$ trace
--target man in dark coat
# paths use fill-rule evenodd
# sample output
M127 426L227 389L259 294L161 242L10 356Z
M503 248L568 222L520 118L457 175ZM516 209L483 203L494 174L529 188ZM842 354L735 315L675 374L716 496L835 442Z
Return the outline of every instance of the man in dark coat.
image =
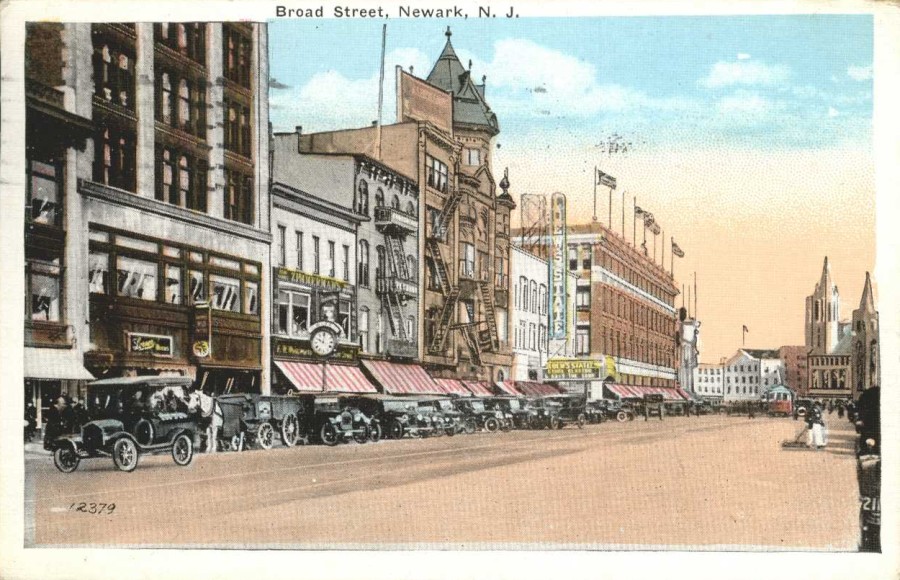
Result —
M47 416L47 421L44 433L44 445L45 449L49 449L52 441L56 438L66 433L69 429L69 419L66 412L68 408L64 397L60 396L55 401L48 411Z

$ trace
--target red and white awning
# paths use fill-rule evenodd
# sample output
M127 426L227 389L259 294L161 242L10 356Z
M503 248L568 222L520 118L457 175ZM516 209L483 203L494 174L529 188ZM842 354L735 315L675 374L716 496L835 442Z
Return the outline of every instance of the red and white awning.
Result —
M323 392L323 369L322 364L287 361L282 361L274 360L275 364L293 385L295 389L301 392Z
M435 378L433 379L446 394L465 396L471 396L472 394L463 384L462 382L456 379L451 379Z
M490 397L495 395L491 388L489 383L486 381L462 381L463 385L475 396L482 397Z
M523 393L518 390L515 385L515 381L499 381L495 383L504 393L509 395L516 396L523 396Z
M662 394L667 401L683 401L689 398L685 394L681 389L677 388L626 385L614 384L606 384L605 387L615 395L621 398L634 398L641 399L647 394Z
M389 394L404 395L428 394L435 395L445 394L441 388L427 373L421 366L412 364L402 364L377 360L365 360L361 363L367 369L384 392Z
M514 384L516 390L527 396L537 397L542 396L549 396L561 394L560 390L554 386L543 383L532 381L515 381Z
M328 364L326 371L326 392L331 393L377 393L377 389L366 378L361 369L355 366L338 365Z

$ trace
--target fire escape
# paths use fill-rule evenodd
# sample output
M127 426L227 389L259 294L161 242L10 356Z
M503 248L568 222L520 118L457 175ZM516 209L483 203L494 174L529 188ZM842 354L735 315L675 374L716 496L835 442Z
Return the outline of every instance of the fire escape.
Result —
M388 353L397 356L415 356L413 347L404 322L405 318L404 305L408 300L417 296L417 287L408 266L403 243L407 235L417 230L417 219L396 208L390 207L375 207L375 227L385 236L386 266L384 272L379 272L376 282L376 291L380 297L383 309L388 313L390 328L396 340L388 343Z
M438 279L441 291L444 295L444 302L439 319L434 330L432 340L428 348L430 353L437 354L444 351L448 334L451 329L451 321L459 299L460 287L452 285L447 264L441 252L439 243L446 241L449 226L462 198L462 191L454 190L445 202L441 211L432 227L430 234L426 241L426 250L434 265L436 275Z

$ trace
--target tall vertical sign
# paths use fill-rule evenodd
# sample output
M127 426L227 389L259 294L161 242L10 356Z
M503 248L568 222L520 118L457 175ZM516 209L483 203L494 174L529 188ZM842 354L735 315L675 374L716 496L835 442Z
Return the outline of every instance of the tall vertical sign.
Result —
M549 326L551 339L566 339L568 334L567 313L567 292L568 272L566 222L566 196L561 193L554 193L551 198L550 251L549 256L550 315Z

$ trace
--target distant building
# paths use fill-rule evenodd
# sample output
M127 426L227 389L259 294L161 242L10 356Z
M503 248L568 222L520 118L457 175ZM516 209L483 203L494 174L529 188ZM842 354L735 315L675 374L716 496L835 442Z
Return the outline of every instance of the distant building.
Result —
M864 288L860 301L859 308L853 311L852 320L853 339L851 348L852 352L852 375L854 379L854 398L857 398L862 391L880 385L881 366L879 328L879 319L875 304L870 276L867 271Z
M782 379L783 383L790 388L796 393L805 396L808 390L807 376L808 358L807 354L808 350L805 346L781 346L778 350L778 357L783 362L784 374Z
M760 367L760 360L746 350L740 349L725 362L724 369L724 402L758 400L761 392Z
M759 375L760 393L764 392L771 387L780 384L785 384L785 364L777 350L744 349L749 355L759 362Z
M806 298L805 318L806 322L805 335L805 343L808 348L820 353L830 353L836 348L839 339L840 299L838 288L832 281L829 262L826 256L820 279L811 295Z
M514 356L512 380L538 381L543 379L543 369L548 357L549 347L547 322L549 305L548 282L548 263L513 244L510 254L510 272L513 295L512 323L513 335L513 352Z
M701 363L693 370L694 390L695 394L706 400L717 401L722 401L724 396L724 364L717 364Z
M679 334L676 342L678 355L678 380L679 386L689 392L696 393L696 385L694 379L699 361L699 331L701 324L697 319L687 319L679 322Z

